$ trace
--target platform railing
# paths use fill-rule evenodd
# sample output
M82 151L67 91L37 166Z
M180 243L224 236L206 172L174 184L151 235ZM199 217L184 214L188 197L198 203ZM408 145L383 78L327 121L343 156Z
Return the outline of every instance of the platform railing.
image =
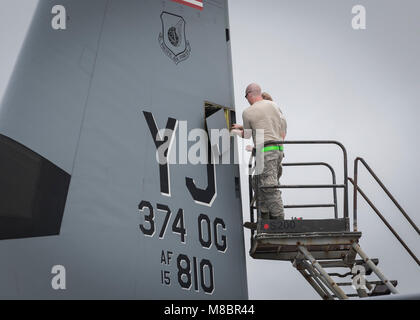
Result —
M391 200L414 229L420 236L420 231L417 226L398 202L371 168L363 158L357 157L354 162L354 180L348 177L348 180L354 185L353 192L353 227L354 231L357 231L358 195L359 192L377 215L393 234L406 250L419 266L420 262L416 255L414 254L396 231L392 227L390 224L358 185L358 164L362 163L367 170Z
M332 188L333 192L333 203L331 204L314 204L292 205L285 205L284 208L324 208L333 207L334 209L334 216L336 220L338 217L337 196L337 192L336 188ZM290 167L313 166L322 166L326 167L330 170L332 178L332 185L336 185L336 175L333 167L327 163L325 162L303 162L299 163L285 163L281 165L284 167Z
M344 146L340 142L327 140L309 140L307 141L269 141L264 144L267 145L272 145L276 144L279 145L292 144L299 145L304 144L306 145L321 144L325 145L332 144L339 146L343 153L343 169L344 179L343 184L337 184L336 181L335 171L329 164L322 162L286 163L282 166L307 166L322 165L327 167L331 170L333 179L333 184L301 185L288 185L266 186L260 188L275 188L284 189L288 188L299 189L310 188L312 189L329 188L333 190L334 204L318 204L290 205L284 207L286 208L304 208L327 207L334 207L334 215L336 219L338 219L337 198L336 188L344 188L343 203L343 214L344 218L348 218L348 183L347 160L347 152ZM257 209L257 217L258 221L261 221L261 213L258 206L253 207L251 202L250 208L251 222L255 222L254 215L254 209ZM251 156L249 165L250 171L249 181L250 185L250 201L252 198L252 184L251 169L253 156ZM257 177L257 184L255 193L258 200L259 180Z

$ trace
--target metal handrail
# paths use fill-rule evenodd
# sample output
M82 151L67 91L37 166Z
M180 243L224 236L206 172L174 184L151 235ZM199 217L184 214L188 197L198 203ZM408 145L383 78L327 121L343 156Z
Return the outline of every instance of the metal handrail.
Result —
M332 204L317 204L295 205L285 205L284 207L285 209L292 208L324 208L333 207L334 209L334 215L335 219L338 219L337 200L337 196L336 187L333 188L333 197L334 203ZM332 176L332 183L335 187L336 185L336 175L334 170L332 166L327 163L323 162L304 162L300 163L286 163L282 164L283 167L302 166L323 166L327 167L330 171ZM251 207L252 209L256 209L256 207ZM280 189L283 186L279 186ZM292 187L290 186L284 186L287 187ZM252 194L249 195L252 197Z
M254 157L254 150L251 154L248 166L249 170L248 176L249 190L250 210L250 222L253 223L255 222L254 217L254 209L252 206L253 193L252 182L253 161ZM255 230L253 229L251 229L251 234L250 245L251 249L253 245L252 240L254 237ZM258 215L258 207L257 209L257 217Z
M302 140L298 141L268 141L263 144L265 145L276 144L280 145L287 144L304 144L308 145L315 144L333 144L339 146L343 153L344 185L344 202L343 207L344 218L348 218L348 181L347 156L347 152L343 144L337 141L331 140Z
M416 224L414 223L405 211L388 190L379 178L370 167L363 158L357 157L354 162L354 184L355 186L353 194L353 223L354 231L357 231L357 199L358 177L358 163L361 162L365 167L371 175L377 182L388 196L393 202L403 215L417 232L420 236L420 231Z
M307 162L305 163L284 163L283 166L323 166L327 167L330 171L332 175L332 184L336 184L336 175L333 167L327 163L323 162ZM333 188L334 211L334 215L336 219L338 218L337 201L337 193L336 188Z
M334 208L335 206L335 204L308 204L304 205L285 205L284 208L331 208L329 207Z
M334 183L331 185L323 185L301 186L278 186L281 188L285 187L286 188L331 188L335 191L336 188L344 188L343 214L344 218L348 218L348 185L347 156L347 152L344 146L340 142L329 140L305 140L301 141L268 141L263 144L266 145L271 145L275 144L279 145L288 144L334 144L340 147L343 153L343 160L344 182L341 186ZM257 205L257 215L258 221L261 221L261 214L259 209ZM255 222L253 215L253 209L251 205L250 210L251 218L251 222ZM258 200L258 185L255 191L256 197ZM251 155L249 167L251 170L251 166L253 155ZM250 199L252 199L252 192L250 189ZM249 177L250 187L251 185L251 177ZM257 177L257 185L259 180ZM337 219L337 215L335 211L335 215ZM336 198L335 201L336 204Z
M402 239L399 235L392 227L372 202L363 191L360 187L356 185L356 183L353 179L349 178L348 179L353 185L354 186L354 190L358 191L378 216L393 234L396 237L406 250L416 262L420 266L420 262L416 255L412 252L408 246Z
M345 185L343 184L316 184L314 185L287 185L267 186L263 186L259 188L264 189L272 189L277 188L282 189L280 188L289 189L297 188L300 189L307 188L311 189L330 188L345 188Z

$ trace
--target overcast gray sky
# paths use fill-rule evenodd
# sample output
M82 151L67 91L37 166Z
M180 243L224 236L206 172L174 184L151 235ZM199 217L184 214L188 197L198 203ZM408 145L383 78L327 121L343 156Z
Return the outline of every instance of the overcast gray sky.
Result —
M316 139L341 141L347 148L350 160L361 155L379 175L418 225L420 221L418 210L418 194L420 153L417 138L420 132L417 122L420 117L420 40L420 2L409 0L231 0L230 5L230 18L236 107L239 115L247 105L243 97L246 84L257 82L272 95L288 119L288 140ZM392 235L361 199L359 210L359 228L363 233L361 245L370 257L379 258L382 271L390 278L399 280L398 289L403 293L420 292L420 270ZM273 261L257 261L247 258L249 293L250 299L309 299L318 297L301 276L289 263ZM0 0L0 98L4 92L26 32L37 0ZM383 193L362 169L361 185L418 256L420 252L419 238ZM306 161L326 161L336 166L337 173L342 171L340 152L332 147L303 147L287 146L285 162ZM281 183L328 183L329 176L321 169L296 169L286 168ZM331 200L330 194L324 191L308 192L287 191L283 193L284 203L289 204L323 202ZM352 7L358 4L364 5L367 11L367 29L356 31L351 28ZM317 216L332 216L332 211L296 211L288 210L285 217L300 216L307 218ZM246 187L244 184L243 203L248 203ZM249 233L245 232L245 244L249 250ZM246 207L243 216L248 220L248 212ZM352 162L348 170L352 173Z
M361 155L379 175L418 225L420 221L418 211L418 193L420 153L418 147L420 104L420 40L420 2L407 0L343 0L280 0L248 1L230 1L230 13L236 105L239 112L245 107L244 90L249 82L256 81L274 97L288 119L288 140L312 139L337 140L346 145L350 160ZM379 258L382 270L389 278L398 279L400 292L420 291L420 275L418 267L397 241L363 201L359 200L359 228L363 233L361 244L369 256ZM286 262L253 261L248 259L248 276L250 298L311 298L316 296L297 272ZM374 185L365 171L361 170L361 185L417 254L420 254L419 238L379 188ZM326 161L335 164L337 172L342 171L340 152L331 147L287 147L285 162L312 161ZM287 168L281 183L328 183L328 174L320 169L295 169ZM328 194L314 190L306 192L291 191L282 193L285 204L307 203L328 201ZM367 29L355 31L351 28L352 6L363 4L367 11ZM288 210L285 217L296 216L313 217L312 211L297 211ZM350 162L349 173L354 171Z

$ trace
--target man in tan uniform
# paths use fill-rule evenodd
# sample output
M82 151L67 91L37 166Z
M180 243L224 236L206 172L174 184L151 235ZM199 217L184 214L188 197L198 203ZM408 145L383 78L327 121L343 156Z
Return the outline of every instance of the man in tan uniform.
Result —
M232 128L241 131L241 136L247 140L252 135L256 152L257 167L259 161L264 165L261 173L253 177L253 187L256 191L257 178L259 186L277 186L280 177L282 173L282 168L281 163L284 156L283 149L283 145L273 144L267 144L267 142L274 141L284 141L287 130L287 123L285 118L279 108L274 102L263 99L261 88L258 84L253 83L248 86L246 90L245 97L251 106L243 111L243 126L235 123ZM284 219L284 209L280 190L275 188L263 189L259 188L258 193L258 203L263 219ZM257 130L263 130L263 141L257 141Z

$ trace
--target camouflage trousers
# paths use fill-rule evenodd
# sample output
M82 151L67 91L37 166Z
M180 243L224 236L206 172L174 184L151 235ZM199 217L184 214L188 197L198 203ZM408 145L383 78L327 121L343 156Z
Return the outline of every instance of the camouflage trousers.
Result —
M264 165L261 173L255 174L252 178L252 184L254 192L256 191L257 181L259 186L275 186L279 185L279 180L282 174L282 167L281 163L284 156L283 152L279 150L273 150L265 152L259 156L257 156L257 161L263 161ZM263 189L259 188L258 193L258 206L260 209L263 219L275 218L284 219L284 211L281 190L275 188Z

